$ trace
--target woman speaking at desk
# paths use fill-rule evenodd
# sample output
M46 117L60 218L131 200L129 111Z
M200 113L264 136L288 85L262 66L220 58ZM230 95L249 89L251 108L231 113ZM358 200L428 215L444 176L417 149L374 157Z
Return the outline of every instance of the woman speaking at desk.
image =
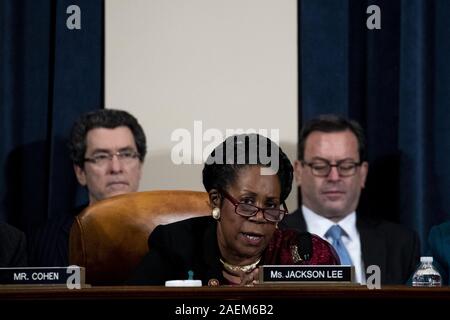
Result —
M149 238L149 246L150 250L136 270L129 284L154 285L164 285L165 280L186 279L189 272L193 272L194 279L202 280L203 285L247 285L258 282L258 265L291 264L339 264L339 259L330 245L319 237L308 233L301 233L291 230L278 230L277 225L288 212L285 203L292 187L293 169L289 159L279 146L266 137L255 134L230 136L212 152L203 168L203 184L208 193L212 212L211 216L194 218L166 225L156 227Z

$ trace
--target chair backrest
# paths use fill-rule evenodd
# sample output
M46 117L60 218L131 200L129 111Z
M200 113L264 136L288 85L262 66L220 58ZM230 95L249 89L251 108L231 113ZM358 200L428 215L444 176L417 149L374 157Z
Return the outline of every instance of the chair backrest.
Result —
M207 193L192 191L148 191L126 194L106 199L88 207L76 217L75 221L71 228L69 244L69 260L71 265L78 265L86 268L86 282L95 285L107 285L120 284L127 280L133 270L148 251L147 241L150 234L157 225L170 223L193 217L209 215L210 211Z

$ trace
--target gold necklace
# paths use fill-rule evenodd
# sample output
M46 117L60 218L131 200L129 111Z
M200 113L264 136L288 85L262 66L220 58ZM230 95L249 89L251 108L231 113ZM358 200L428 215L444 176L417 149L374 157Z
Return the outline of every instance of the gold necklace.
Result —
M262 259L260 258L255 262L251 264L242 266L232 265L224 261L220 258L220 262L222 263L224 267L227 271L232 273L237 274L240 272L248 273L254 270L260 261Z

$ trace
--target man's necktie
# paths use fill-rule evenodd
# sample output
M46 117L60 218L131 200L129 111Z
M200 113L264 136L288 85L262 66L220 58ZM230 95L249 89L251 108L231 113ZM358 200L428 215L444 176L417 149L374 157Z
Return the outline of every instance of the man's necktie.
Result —
M327 232L325 235L328 239L328 237L332 239L332 244L340 258L341 265L352 265L352 261L348 252L342 241L342 236L344 233L343 229L338 225L333 225Z

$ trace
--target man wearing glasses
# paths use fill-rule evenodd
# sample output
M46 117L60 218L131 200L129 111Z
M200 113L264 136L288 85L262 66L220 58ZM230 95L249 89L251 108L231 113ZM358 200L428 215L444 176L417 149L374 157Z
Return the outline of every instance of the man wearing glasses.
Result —
M368 171L368 164L365 160L365 146L363 130L357 122L332 115L324 115L310 121L302 128L299 145L299 159L295 161L295 176L298 185L301 189L302 207L286 217L280 224L283 228L291 228L316 234L328 240L335 247L342 264L355 266L356 281L362 283L366 281L365 268L371 265L380 266L382 284L401 284L406 282L414 270L419 258L419 242L416 233L399 225L384 221L374 221L358 217L355 211L358 204L361 191L365 184Z
M75 124L72 130L70 146L70 152L77 178L80 184L87 187L89 194L89 205L101 200L116 195L138 191L142 165L146 154L146 140L144 132L135 118L125 111L108 109L104 109L83 115Z
M80 184L87 187L89 199L87 204L75 209L73 213L49 220L45 226L33 234L29 250L30 254L30 266L68 266L68 242L70 229L76 215L82 211L87 205L91 205L99 201L113 196L138 191L142 167L146 153L146 138L142 128L134 116L122 110L103 109L84 114L75 123L72 129L69 145L70 153L77 179Z

